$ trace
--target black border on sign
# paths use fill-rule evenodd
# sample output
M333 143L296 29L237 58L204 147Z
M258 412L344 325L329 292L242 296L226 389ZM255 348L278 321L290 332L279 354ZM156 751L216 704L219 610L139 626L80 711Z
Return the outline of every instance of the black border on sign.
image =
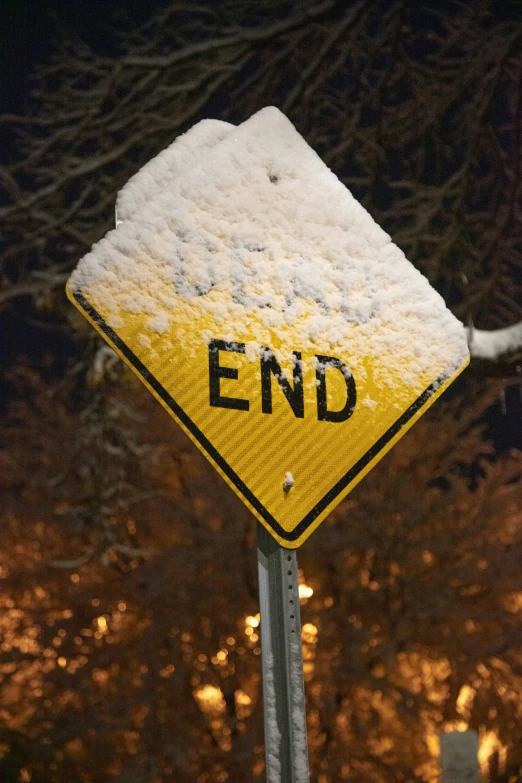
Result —
M79 305L127 359L139 374L158 395L192 434L235 486L275 532L285 541L295 541L329 505L335 498L367 465L405 425L420 408L424 405L445 379L441 377L427 387L415 401L357 462L322 498L291 532L286 532L245 484L190 418L137 357L80 293L73 290L72 294Z

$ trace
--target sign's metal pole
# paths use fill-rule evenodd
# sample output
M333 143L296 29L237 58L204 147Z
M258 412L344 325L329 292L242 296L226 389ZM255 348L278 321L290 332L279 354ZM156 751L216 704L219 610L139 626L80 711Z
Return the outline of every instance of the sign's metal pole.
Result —
M298 571L295 551L282 548L267 530L258 521L257 528L258 562L262 650L265 740L267 775L267 783L309 783L309 774L306 729L306 717L302 657L300 610L298 587Z

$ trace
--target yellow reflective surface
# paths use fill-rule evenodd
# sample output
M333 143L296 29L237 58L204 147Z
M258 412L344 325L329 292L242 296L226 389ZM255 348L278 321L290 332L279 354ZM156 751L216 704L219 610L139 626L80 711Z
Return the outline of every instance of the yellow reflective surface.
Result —
M160 334L147 329L147 315L121 311L116 319L88 292L72 292L68 286L68 296L126 362L132 368L267 529L285 548L299 547L333 509L447 387L465 366L441 384L436 383L445 371L444 346L441 346L440 364L411 383L411 367L398 367L392 360L387 370L388 382L382 381L385 356L370 359L350 354L350 344L332 348L328 355L349 368L357 392L353 413L342 421L321 420L316 354L326 354L309 341L302 345L293 324L266 331L266 348L271 349L293 391L294 351L301 355L303 415L297 415L273 371L263 385L271 400L271 412L263 411L261 357L248 329L224 321L192 300L180 300L175 312L169 311L168 328ZM348 407L349 382L338 367L328 364L323 376L327 410L334 413ZM232 350L219 350L213 370L209 362L209 343L212 339L232 343ZM220 397L211 404L211 373ZM285 491L283 486L287 472L292 474L293 486ZM224 407L231 399L239 402L237 407Z

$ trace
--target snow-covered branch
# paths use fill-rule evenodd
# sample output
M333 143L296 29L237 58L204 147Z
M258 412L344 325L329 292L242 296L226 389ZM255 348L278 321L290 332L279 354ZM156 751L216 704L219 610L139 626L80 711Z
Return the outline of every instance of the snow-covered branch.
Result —
M474 329L470 330L469 337L469 345L472 358L496 362L505 359L513 360L517 354L522 354L522 321L509 327L490 331Z

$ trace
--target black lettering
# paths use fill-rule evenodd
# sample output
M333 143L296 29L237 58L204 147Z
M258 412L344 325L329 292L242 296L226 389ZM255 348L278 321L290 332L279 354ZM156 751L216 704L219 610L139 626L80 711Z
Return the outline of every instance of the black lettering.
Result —
M356 403L356 387L355 382L347 365L338 358L319 355L315 355L318 362L316 367L318 419L322 421L339 422L345 421L353 414ZM339 411L329 411L327 405L326 374L326 367L331 367L340 371L344 378L347 389L347 398L345 406Z
M293 389L282 373L282 369L269 348L263 348L261 351L261 374L262 408L263 413L272 414L272 400L271 373L275 376L279 385L290 405L295 416L299 418L304 418L304 396L302 376L301 357L301 353L296 351L292 351L294 359L293 378L294 385Z
M224 351L245 354L245 343L229 342L221 340L212 339L209 343L209 376L210 406L249 411L249 400L221 396L220 391L220 379L223 378L238 380L238 370L234 368L229 368L220 366L219 361L219 351Z

